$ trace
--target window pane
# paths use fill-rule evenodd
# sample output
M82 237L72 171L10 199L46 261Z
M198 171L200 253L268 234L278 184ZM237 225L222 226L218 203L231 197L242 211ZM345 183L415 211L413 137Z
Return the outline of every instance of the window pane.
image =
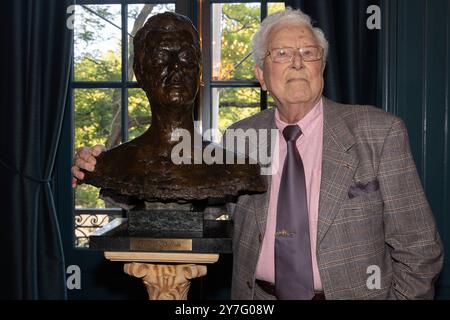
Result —
M145 132L149 128L151 121L151 113L150 106L149 102L145 93L142 89L129 89L128 94L129 126L129 140L133 139Z
M128 38L128 47L129 49L128 62L127 79L131 79L132 81L136 81L133 70L133 61L134 55L132 38L136 33L145 23L150 17L155 15L159 13L170 11L171 12L175 12L175 3L171 4L137 4L128 6L128 32L130 36Z
M76 81L119 81L121 77L121 12L120 5L77 5L75 9L74 38L74 77Z
M120 143L121 117L121 89L76 89L74 92L74 108L75 130L75 147L86 146L91 146L97 144L102 144L106 145L108 149Z
M74 92L74 105L75 147L78 148L82 146L92 146L98 144L106 145L108 149L120 143L121 129L121 105L120 107L121 96L120 89L76 89ZM75 204L76 208L102 208L107 207L103 201L98 199L98 188L82 184L75 190Z
M251 54L251 40L260 23L260 4L254 3L232 3L228 4L212 4L212 70L213 80L237 80L254 79L253 68L254 64Z
M222 135L226 128L235 122L255 114L260 111L260 88L255 88L213 88L213 97L217 97L219 106L218 111L218 122L217 127Z
M268 4L268 15L270 15L276 12L281 11L285 9L285 3L283 2L271 2L269 3Z

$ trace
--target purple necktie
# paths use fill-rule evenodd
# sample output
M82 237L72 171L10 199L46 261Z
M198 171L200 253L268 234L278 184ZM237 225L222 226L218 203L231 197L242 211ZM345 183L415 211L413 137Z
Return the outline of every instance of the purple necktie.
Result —
M277 213L275 243L275 292L278 299L285 300L309 300L313 298L314 294L314 287L311 254L307 197L304 168L301 157L296 146L296 142L302 133L301 129L296 125L289 125L283 131L283 135L287 143L287 153L283 168L279 191Z

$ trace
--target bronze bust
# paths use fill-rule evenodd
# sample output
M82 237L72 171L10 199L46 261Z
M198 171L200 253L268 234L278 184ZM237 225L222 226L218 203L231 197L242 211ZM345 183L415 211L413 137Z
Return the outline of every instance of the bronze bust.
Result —
M85 172L86 176L84 182L100 187L115 195L116 199L131 197L147 201L172 202L186 202L211 198L218 198L238 195L245 192L262 192L266 190L265 180L260 175L260 167L253 164L222 164L174 164L170 154L179 141L172 141L172 133L177 129L187 130L193 138L195 133L193 119L194 100L198 91L201 66L201 56L199 36L191 21L182 15L167 12L151 17L135 36L134 41L135 54L134 69L138 83L146 93L151 105L152 121L150 128L142 135L105 152L98 157L95 172ZM212 142L204 141L199 151L192 143L191 158L196 152L201 151Z

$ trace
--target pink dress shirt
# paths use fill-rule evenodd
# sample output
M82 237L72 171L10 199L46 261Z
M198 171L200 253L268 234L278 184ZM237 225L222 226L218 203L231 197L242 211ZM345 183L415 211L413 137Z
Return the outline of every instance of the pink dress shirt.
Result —
M312 264L314 276L314 286L316 291L322 291L322 285L316 259L316 246L319 203L322 158L323 134L323 103L321 99L315 107L302 119L297 123L303 132L296 144L304 165L308 204L312 260ZM277 109L275 113L276 125L280 132L278 142L279 152L273 155L272 168L272 178L270 190L267 222L266 229L256 269L256 278L273 283L275 282L275 272L274 249L278 195L283 166L287 151L286 142L281 133L288 124L281 120Z

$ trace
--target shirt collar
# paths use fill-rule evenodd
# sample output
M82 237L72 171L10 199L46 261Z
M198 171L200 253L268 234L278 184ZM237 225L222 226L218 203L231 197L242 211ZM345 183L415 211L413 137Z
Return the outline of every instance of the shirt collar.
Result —
M306 116L296 123L302 130L302 134L306 137L310 134L318 120L319 120L323 113L323 99L321 98L315 106L310 110ZM279 111L276 108L275 113L275 120L277 128L282 132L286 126L290 125L280 119Z

